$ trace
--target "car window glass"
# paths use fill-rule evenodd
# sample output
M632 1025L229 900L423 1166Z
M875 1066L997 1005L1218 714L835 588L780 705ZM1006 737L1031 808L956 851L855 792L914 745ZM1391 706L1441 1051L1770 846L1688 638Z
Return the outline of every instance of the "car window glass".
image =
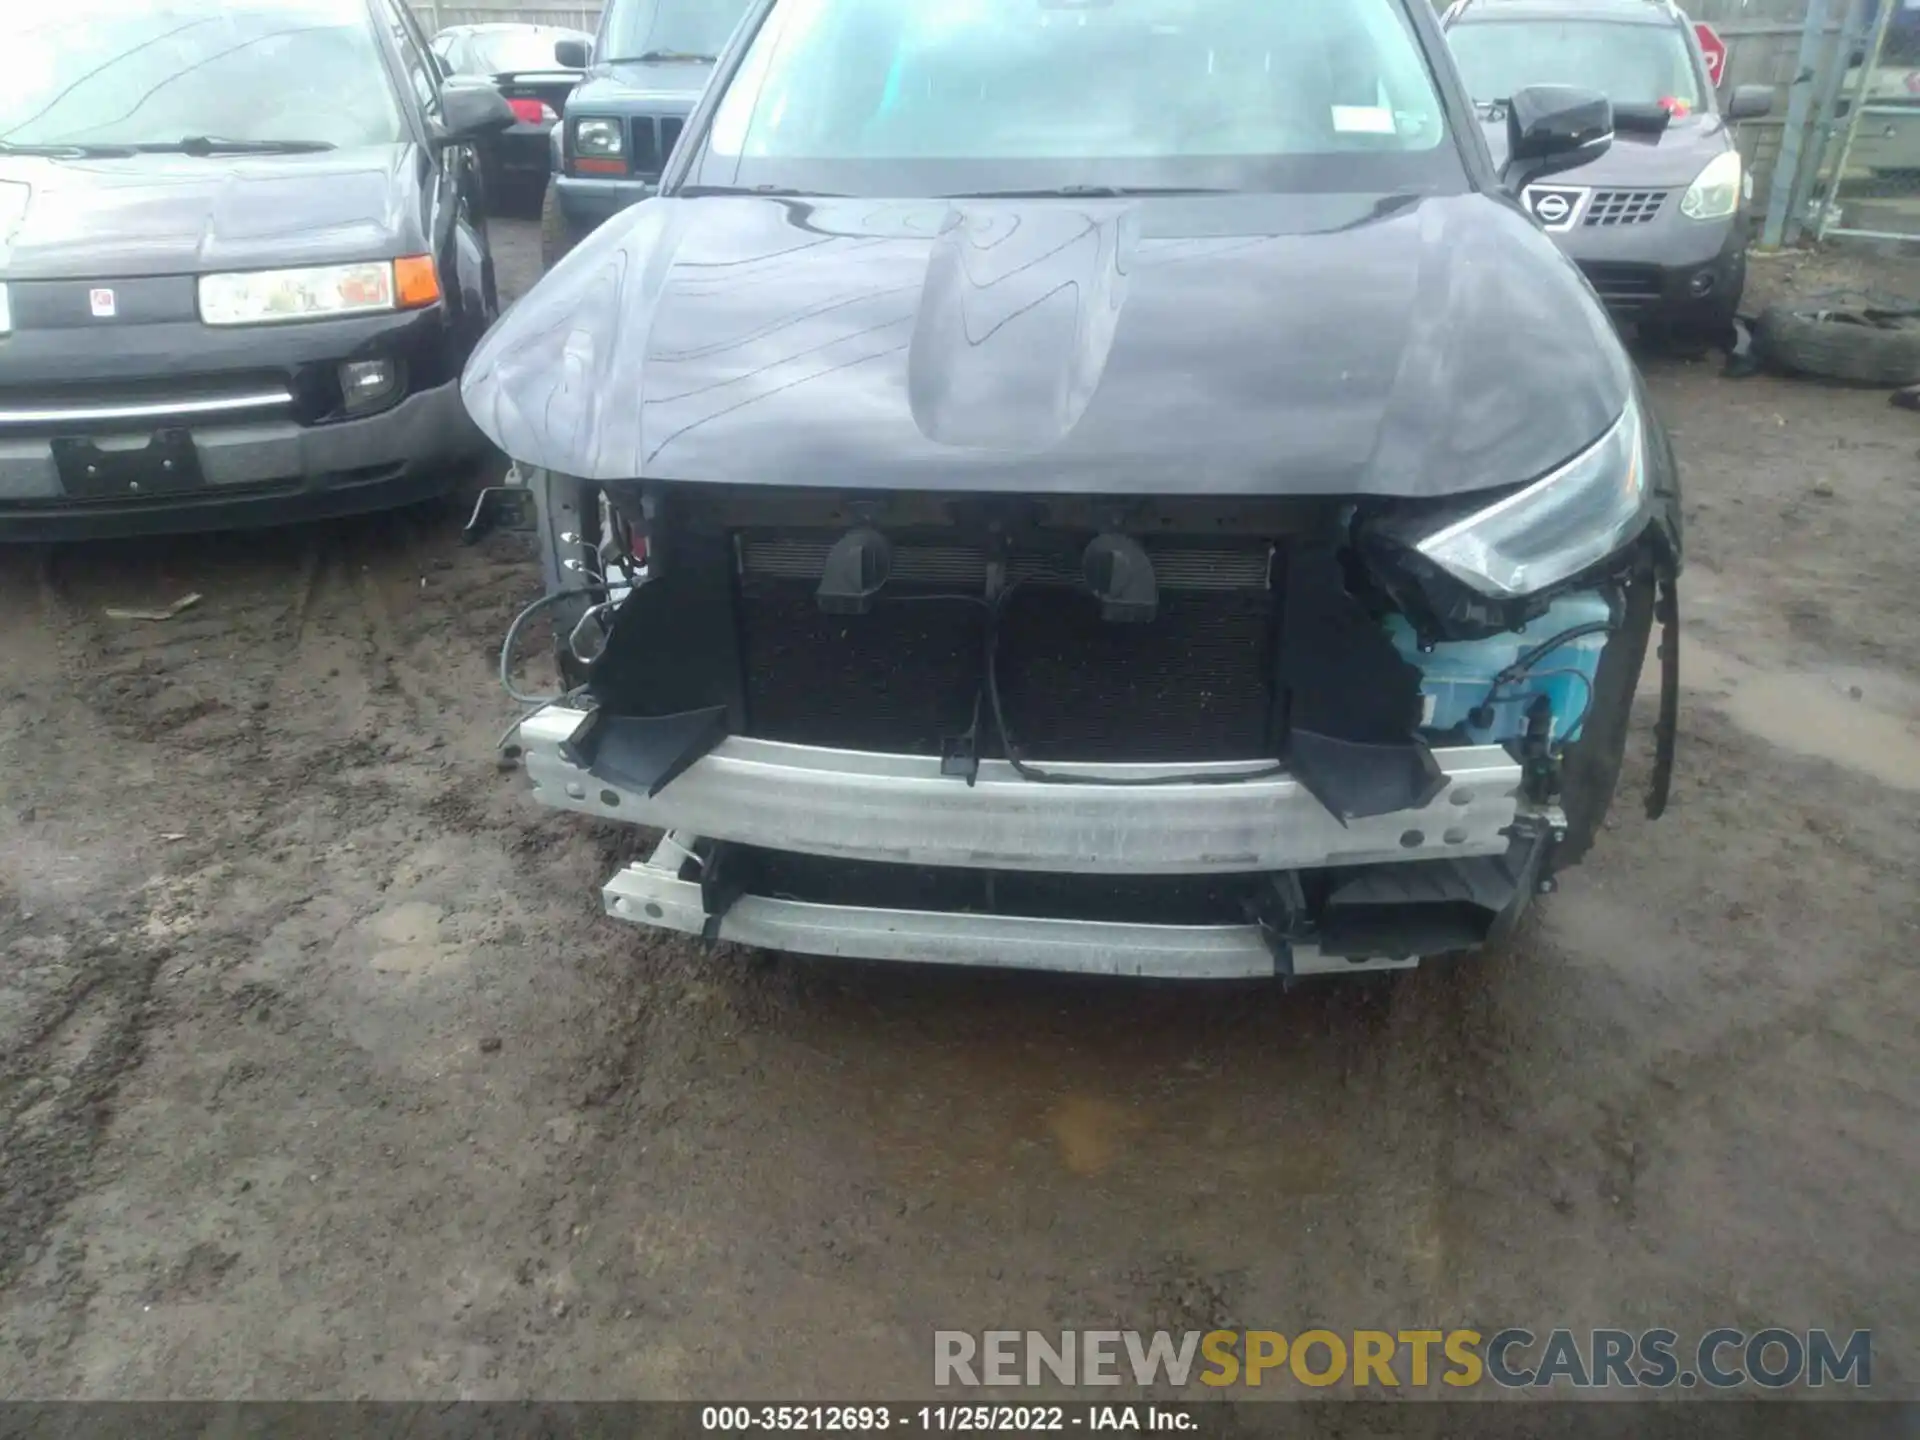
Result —
M7 54L10 79L0 94L0 141L18 144L171 144L189 136L239 140L304 140L343 146L395 143L403 133L394 94L361 0L65 0L54 12L21 5L0 5L0 53Z
M981 0L939 7L916 0L783 0L759 34L717 114L710 142L714 154L752 159L779 158L1092 161L1215 156L1272 156L1432 149L1445 137L1441 107L1422 55L1395 0L1141 0L1074 6L1042 0Z
M572 39L590 44L590 37L576 31L544 28L475 34L469 47L466 68L490 74L558 69L555 47L560 40Z
M424 34L413 20L404 0L386 0L389 6L390 22L403 64L422 110L432 116L439 111L439 74L428 56L428 47Z
M748 9L748 0L613 0L603 21L604 53L609 59L629 59L655 53L715 56L722 50Z
M1702 100L1684 32L1674 26L1600 21L1510 20L1469 21L1455 25L1447 34L1468 91L1478 103L1509 99L1514 90L1533 84L1575 85L1600 90L1618 105L1652 106L1674 100L1697 110Z

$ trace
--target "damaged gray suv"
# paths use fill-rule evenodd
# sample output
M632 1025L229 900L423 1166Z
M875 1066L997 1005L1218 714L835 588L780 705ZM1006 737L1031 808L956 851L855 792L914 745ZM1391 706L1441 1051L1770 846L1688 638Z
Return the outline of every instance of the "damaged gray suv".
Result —
M467 405L534 494L565 683L518 727L539 802L663 832L649 856L606 882L607 912L634 923L798 954L1172 977L1301 976L1401 968L1494 943L1595 837L1614 795L1651 630L1667 627L1651 810L1662 806L1672 751L1680 513L1673 453L1599 299L1515 199L1533 182L1602 154L1613 132L1605 97L1559 86L1516 90L1498 170L1425 0L1004 0L956 9L906 0L757 0L721 60L660 187L579 245L490 334L465 376Z

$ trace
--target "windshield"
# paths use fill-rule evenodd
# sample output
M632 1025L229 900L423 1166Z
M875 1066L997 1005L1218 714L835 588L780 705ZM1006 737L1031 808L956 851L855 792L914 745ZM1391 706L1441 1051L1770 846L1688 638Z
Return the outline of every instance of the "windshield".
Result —
M403 135L390 84L361 0L64 0L56 6L0 5L0 52L7 54L9 81L0 92L0 143L19 145L167 144L198 135L245 141L299 140L341 146L396 143Z
M1396 0L951 0L782 0L755 38L715 115L697 181L877 193L963 193L1029 187L1265 189L1382 189L1460 175L1430 73Z
M589 36L572 30L543 28L477 33L470 36L464 51L463 70L492 74L558 69L559 65L555 52L556 43L568 39L591 43Z
M1452 28L1448 37L1469 93L1480 104L1510 98L1515 90L1533 84L1560 84L1601 90L1617 105L1655 106L1671 99L1697 110L1702 102L1692 60L1682 32L1670 26L1600 21L1530 20L1469 22Z
M604 24L604 42L599 53L609 60L632 59L655 54L717 57L746 11L750 0L613 0Z

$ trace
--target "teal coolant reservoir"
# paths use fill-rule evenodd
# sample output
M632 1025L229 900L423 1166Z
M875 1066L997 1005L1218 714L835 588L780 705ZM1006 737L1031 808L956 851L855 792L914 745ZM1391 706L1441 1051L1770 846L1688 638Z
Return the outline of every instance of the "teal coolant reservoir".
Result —
M1497 678L1543 644L1590 626L1612 626L1616 621L1608 598L1599 592L1583 592L1558 598L1545 613L1521 630L1478 641L1440 643L1430 653L1420 651L1414 629L1399 615L1388 617L1387 629L1402 657L1422 671L1422 728L1431 731L1463 731L1474 743L1499 743L1525 734L1528 712L1536 696L1546 695L1552 711L1551 741L1561 743L1577 739L1591 702L1600 656L1611 635L1595 630L1560 641L1531 662L1525 671L1493 690Z

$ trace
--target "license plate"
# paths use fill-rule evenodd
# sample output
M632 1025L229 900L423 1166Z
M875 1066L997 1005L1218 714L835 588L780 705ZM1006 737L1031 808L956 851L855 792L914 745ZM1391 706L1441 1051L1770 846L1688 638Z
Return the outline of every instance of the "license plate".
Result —
M206 484L190 433L183 429L166 429L155 432L144 446L104 448L92 439L58 438L50 442L59 478L68 497L76 499L137 499L199 490Z

